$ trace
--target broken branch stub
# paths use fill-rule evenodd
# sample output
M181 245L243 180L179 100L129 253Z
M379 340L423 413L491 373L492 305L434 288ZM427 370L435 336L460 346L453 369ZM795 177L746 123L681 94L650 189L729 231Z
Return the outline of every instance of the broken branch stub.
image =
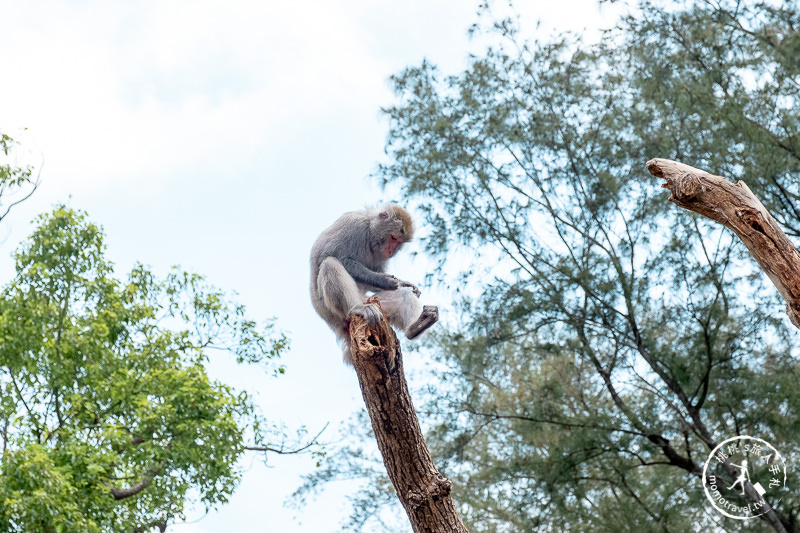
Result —
M721 177L676 161L656 158L647 162L646 166L651 174L667 181L663 186L671 191L670 201L681 207L696 212L720 223L734 231L776 287L786 303L787 314L794 325L800 329L800 253L767 210L743 181L733 183Z

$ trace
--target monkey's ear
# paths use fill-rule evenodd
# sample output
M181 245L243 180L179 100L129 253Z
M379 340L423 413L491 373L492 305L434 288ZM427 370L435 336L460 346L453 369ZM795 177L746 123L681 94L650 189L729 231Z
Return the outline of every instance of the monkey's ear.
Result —
M381 211L379 214L379 218L383 219L387 219L389 216L387 212L385 211Z

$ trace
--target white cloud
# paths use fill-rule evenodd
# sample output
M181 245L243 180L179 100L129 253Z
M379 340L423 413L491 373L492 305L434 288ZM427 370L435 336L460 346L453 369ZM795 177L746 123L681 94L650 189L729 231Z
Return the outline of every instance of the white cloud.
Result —
M3 126L28 126L52 165L78 173L70 177L91 183L108 179L112 168L114 180L138 180L151 187L177 171L226 166L232 160L241 160L278 143L287 136L312 128L356 104L374 114L385 91L384 76L375 76L376 60L363 45L347 14L329 2L179 2L138 2L135 8L118 9L119 4L98 3L71 10L60 4L41 18L19 4L5 14L0 26L0 46L17 51L5 60L5 73L16 82L0 85L0 101L7 103L0 115Z

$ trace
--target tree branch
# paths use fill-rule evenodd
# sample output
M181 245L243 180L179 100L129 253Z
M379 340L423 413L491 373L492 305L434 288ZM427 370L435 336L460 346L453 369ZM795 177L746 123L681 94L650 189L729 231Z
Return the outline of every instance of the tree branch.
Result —
M416 533L468 533L459 517L450 494L451 481L443 476L436 468L422 434L405 379L399 342L384 316L381 322L374 327L368 326L362 316L350 315L350 332L353 363L381 454L390 479ZM374 297L367 301L380 306L378 299Z
M270 452L287 455L294 454L300 454L319 442L317 441L321 435L327 428L329 424L327 422L322 429L306 444L292 449L287 449L282 443L280 447L262 446L244 446L243 449L250 451Z
M148 470L140 481L130 487L122 489L109 486L110 492L115 500L122 500L138 494L147 488L154 478L165 466L165 462L163 460L159 465Z
M786 303L787 314L794 325L800 329L800 253L763 205L743 182L732 183L723 178L679 162L663 159L651 159L646 165L651 174L667 180L663 187L672 191L669 200L679 206L707 217L734 231L776 287ZM773 508L758 516L778 532L797 531L796 526ZM761 497L751 483L747 482L742 485L750 502L757 502ZM738 475L730 464L725 463L723 467L732 480ZM705 440L711 447L712 442Z
M734 231L776 287L786 303L786 310L792 323L800 329L800 253L762 204L742 180L735 183L682 163L664 159L653 159L647 162L647 167L651 174L667 180L663 187L671 191L670 201L681 207L696 212L720 223Z
M42 159L42 165L40 165L35 179L28 178L22 182L32 185L31 190L21 198L10 203L4 210L0 207L0 222L8 215L12 208L31 197L38 188L41 183L41 173L44 162ZM0 193L0 198L6 192L4 186L3 189Z

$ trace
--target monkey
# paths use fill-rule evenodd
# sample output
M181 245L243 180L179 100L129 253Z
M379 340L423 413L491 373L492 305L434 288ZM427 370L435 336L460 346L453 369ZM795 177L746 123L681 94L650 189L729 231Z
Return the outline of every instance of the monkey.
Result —
M420 292L417 287L385 272L387 262L413 238L414 226L410 213L394 203L380 206L346 213L320 234L312 248L310 260L311 271L310 292L314 308L334 332L343 350L343 360L352 366L348 317L353 314L363 317L368 324L374 326L382 319L381 308L392 326L403 331L407 338L414 339L438 321L438 308L434 306L423 306L419 299ZM380 308L373 304L366 304L367 292L373 292L380 302Z

